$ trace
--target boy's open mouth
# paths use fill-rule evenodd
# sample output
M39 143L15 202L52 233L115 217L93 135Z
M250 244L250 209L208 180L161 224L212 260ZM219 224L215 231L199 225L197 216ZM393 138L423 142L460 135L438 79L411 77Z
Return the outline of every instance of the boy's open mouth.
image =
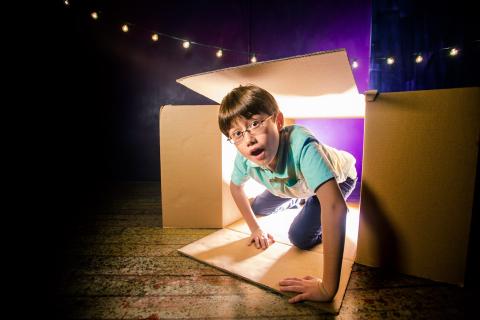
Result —
M250 153L251 155L255 157L261 154L264 150L263 148L259 148L252 150Z

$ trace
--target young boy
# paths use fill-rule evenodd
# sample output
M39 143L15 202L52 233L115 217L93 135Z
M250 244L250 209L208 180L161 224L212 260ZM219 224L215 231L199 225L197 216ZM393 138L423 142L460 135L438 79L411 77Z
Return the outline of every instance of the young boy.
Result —
M305 300L322 301L331 301L338 289L344 246L347 206L345 200L354 189L357 178L355 168L355 158L349 153L332 148L320 143L307 129L297 125L284 127L284 119L273 96L265 90L253 85L236 87L224 97L220 106L219 117L219 126L222 132L238 149L231 180L230 189L235 202L251 230L250 244L255 243L256 247L265 249L274 242L273 236L261 229L254 215L267 215L296 203L298 199L306 199L304 206L292 223L289 232L290 241L296 246L302 249L308 249L323 241L324 266L323 279L318 279L308 276L301 278L286 278L279 282L280 290L300 293L288 301L292 303ZM250 203L243 190L243 183L251 177L268 188Z

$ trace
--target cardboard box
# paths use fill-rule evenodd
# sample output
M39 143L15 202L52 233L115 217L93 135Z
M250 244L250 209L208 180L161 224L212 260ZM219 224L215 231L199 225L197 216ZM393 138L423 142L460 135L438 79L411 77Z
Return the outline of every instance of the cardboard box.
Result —
M457 284L464 284L468 243L474 196L474 190L480 131L480 88L458 88L451 89L388 93L382 93L366 104L363 168L358 246L356 262L370 266L387 266L406 274Z
M180 253L235 275L262 287L279 292L278 282L286 277L311 275L319 278L323 277L323 243L309 250L301 250L292 245L288 238L288 227L298 211L269 216L258 219L263 228L275 236L276 242L264 251L247 245L250 233L230 194L229 185L235 157L237 152L235 146L227 142L217 126L218 105L206 106L164 106L160 113L160 140L163 226L169 228L224 228L179 249ZM228 92L242 84L253 83L267 90L274 95L286 119L285 124L292 124L300 118L364 117L364 98L358 93L345 50L338 50L304 56L246 65L182 78L177 81L219 103ZM358 228L358 207L347 216L347 229L339 288L332 302L313 304L326 312L338 313L344 296L355 257ZM248 196L253 197L265 189L250 178L245 187Z
M240 218L240 213L234 208L226 208L234 200L229 198L227 181L222 181L222 142L217 125L215 125L218 113L218 106L166 106L161 109L160 116L161 179L162 193L162 216L164 228L220 228Z
M478 155L480 88L437 90L380 94L376 100L368 102L365 112L365 96L358 93L345 49L224 69L183 78L178 82L219 103L228 92L239 85L252 83L264 88L273 94L287 119L334 117L355 118L366 116L358 250L355 262L371 266L387 266L408 274L451 283L463 284L474 189L475 168ZM160 141L163 226L169 228L222 228L241 218L228 189L235 150L220 133L217 122L218 105L210 106L164 106L160 113ZM257 194L262 191L250 179L249 196Z
M160 140L163 226L167 228L221 228L241 218L229 190L230 178L237 149L228 142L219 130L217 121L218 105L214 106L163 106L160 113ZM183 85L219 103L228 92L240 85L255 84L269 91L276 99L289 124L300 118L330 118L335 117L352 118L362 118L364 114L364 97L358 93L345 49L252 64L189 76L178 80ZM251 179L246 186L246 194L253 197L264 189Z

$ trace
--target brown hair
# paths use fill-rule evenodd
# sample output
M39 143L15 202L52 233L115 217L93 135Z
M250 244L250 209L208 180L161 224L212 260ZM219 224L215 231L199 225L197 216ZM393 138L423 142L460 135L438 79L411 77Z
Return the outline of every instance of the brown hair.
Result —
M272 95L267 91L255 85L248 85L235 88L224 97L220 105L218 120L220 129L223 134L228 137L228 131L230 130L232 123L240 117L243 117L249 119L254 115L263 113L269 115L276 115L279 111L277 103Z

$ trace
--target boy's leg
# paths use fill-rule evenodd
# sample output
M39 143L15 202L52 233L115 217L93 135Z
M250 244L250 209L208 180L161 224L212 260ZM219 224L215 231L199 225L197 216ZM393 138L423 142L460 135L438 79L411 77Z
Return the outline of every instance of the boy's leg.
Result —
M306 250L311 248L322 241L321 218L320 220L321 212L321 208L317 196L312 196L306 201L305 205L293 221L289 230L289 239L294 245L302 249ZM339 185L342 195L346 200L355 187L356 179L355 180L347 178L347 180Z
M258 215L267 215L290 208L294 203L296 199L284 198L276 196L267 190L256 197L253 201L251 205L253 212Z
M305 205L293 221L289 229L289 238L292 243L299 248L306 250L321 242L322 238L320 215L320 204L316 196L312 196L306 200Z

